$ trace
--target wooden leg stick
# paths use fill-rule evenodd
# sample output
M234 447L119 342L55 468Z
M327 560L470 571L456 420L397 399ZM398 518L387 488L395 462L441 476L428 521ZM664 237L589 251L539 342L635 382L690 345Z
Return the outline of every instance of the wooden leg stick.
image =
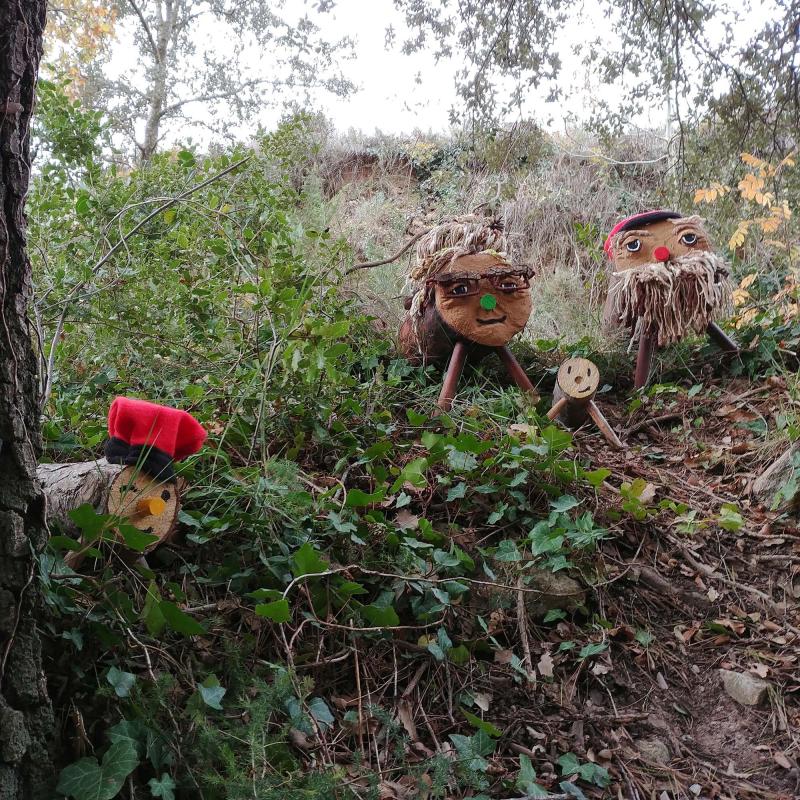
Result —
M639 347L637 357L634 385L636 389L642 388L646 385L650 371L653 352L655 348L654 343L656 338L652 333L643 331L640 336Z
M558 417L567 404L569 400L565 397L561 397L551 408L546 415L548 419L553 420Z
M588 405L588 413L608 442L617 449L623 449L624 446L598 407L592 399Z
M461 341L457 341L454 347L449 363L437 404L443 410L448 412L451 408L457 387L466 359L467 352L466 345Z
M738 353L740 349L736 342L731 338L714 322L710 322L707 328L707 332L709 336L721 349L729 352Z
M536 389L519 363L507 346L497 348L498 355L512 378L518 387L524 392L536 395Z

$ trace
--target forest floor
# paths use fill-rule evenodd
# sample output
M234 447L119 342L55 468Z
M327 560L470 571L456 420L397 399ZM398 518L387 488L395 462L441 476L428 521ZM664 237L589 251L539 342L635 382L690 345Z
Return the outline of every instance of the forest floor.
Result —
M732 379L709 381L692 397L675 393L653 407L629 413L610 396L598 404L629 446L617 452L589 425L575 434L574 447L578 456L613 471L598 489L597 506L618 504L620 482L647 482L638 500L651 509L666 499L694 511L671 521L657 512L640 522L627 522L601 548L604 579L592 585L585 603L609 623L604 635L612 645L596 659L565 670L560 654L575 634L574 624L563 619L554 627L531 626L532 681L522 682L501 666L482 671L432 661L413 665L397 655L414 647L387 643L361 655L360 670L373 677L373 703L396 692L398 713L420 758L431 755L460 723L453 713L453 697L465 688L484 700L487 721L503 732L488 772L498 781L517 768L518 755L527 755L536 766L539 784L561 798L556 767L560 753L570 751L582 762L608 766L614 779L609 788L582 789L587 796L627 798L752 798L786 800L800 796L800 708L797 694L800 689L800 532L796 517L778 516L747 499L751 483L777 455L754 436L758 421L770 419L779 407L792 403L781 378L772 378L759 385ZM720 669L746 674L769 684L758 705L748 706L734 700L724 688ZM381 798L417 797L418 779L387 779L382 785ZM500 612L492 615L489 633L516 641L520 619ZM713 525L725 503L740 510L725 526ZM331 672L322 666L315 679L319 685L331 685ZM501 651L494 656L499 666L507 663ZM458 541L470 553L470 541Z

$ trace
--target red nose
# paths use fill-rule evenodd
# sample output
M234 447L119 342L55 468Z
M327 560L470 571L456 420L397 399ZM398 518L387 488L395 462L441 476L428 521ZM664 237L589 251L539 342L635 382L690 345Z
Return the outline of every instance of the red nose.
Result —
M667 262L670 258L670 252L668 248L663 246L659 246L653 250L653 256L655 260L661 262Z

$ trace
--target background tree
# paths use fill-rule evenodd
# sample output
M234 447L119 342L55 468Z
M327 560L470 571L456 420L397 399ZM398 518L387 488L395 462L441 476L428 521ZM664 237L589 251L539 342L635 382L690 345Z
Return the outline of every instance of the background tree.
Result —
M284 4L258 0L118 0L114 14L119 35L129 32L132 36L134 64L120 80L107 77L107 51L99 47L74 52L85 84L83 92L88 103L107 112L114 128L132 142L143 160L151 158L171 121L182 120L181 131L198 120L186 118L186 108L203 104L202 125L221 135L287 92L296 100L298 93L320 88L344 95L354 87L340 74L335 59L350 43L348 39L328 41L317 24L307 15L294 25L276 12ZM325 12L331 4L319 2L317 9Z
M44 794L51 774L46 743L52 735L52 717L42 666L35 611L39 597L34 552L44 545L45 534L42 497L36 484L36 465L40 441L37 395L36 364L31 345L27 315L31 289L23 207L30 177L30 123L45 20L46 0L0 0L0 487L0 697L0 796L5 800L24 800Z
M433 46L442 57L458 53L465 63L456 80L464 114L479 123L493 123L497 117L520 106L531 90L543 91L553 101L569 93L556 48L569 16L589 34L574 46L597 81L617 87L615 105L598 103L593 126L620 131L637 112L668 107L680 130L706 119L715 122L714 136L726 140L728 152L765 147L768 158L782 158L795 147L800 114L800 1L780 0L742 38L742 22L749 10L705 3L700 0L612 0L603 5L604 28L597 36L583 16L583 9L557 0L466 0L456 3L395 0L411 32L401 44L407 53ZM395 31L389 29L389 41L397 39Z

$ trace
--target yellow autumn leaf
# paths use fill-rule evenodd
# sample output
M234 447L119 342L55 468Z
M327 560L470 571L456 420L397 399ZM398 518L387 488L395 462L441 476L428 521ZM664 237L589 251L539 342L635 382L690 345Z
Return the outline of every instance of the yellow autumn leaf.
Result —
M750 287L755 281L759 273L753 272L743 277L739 284L739 288L746 289Z
M752 308L744 311L735 321L735 327L738 329L742 328L757 317L759 313L757 309Z
M774 234L780 227L784 219L780 216L774 216L767 218L760 218L756 220L756 222L765 234Z
M734 233L731 237L728 244L729 249L735 249L741 246L744 242L752 222L748 220L742 220Z
M757 168L762 168L766 166L769 166L767 162L747 152L743 152L740 156L742 162L750 166Z
M739 307L745 305L747 301L751 299L750 293L740 288L738 288L732 291L732 300L735 307Z
M738 188L743 198L747 200L754 200L757 194L762 192L764 188L764 179L757 176L751 173L747 173L738 184Z

